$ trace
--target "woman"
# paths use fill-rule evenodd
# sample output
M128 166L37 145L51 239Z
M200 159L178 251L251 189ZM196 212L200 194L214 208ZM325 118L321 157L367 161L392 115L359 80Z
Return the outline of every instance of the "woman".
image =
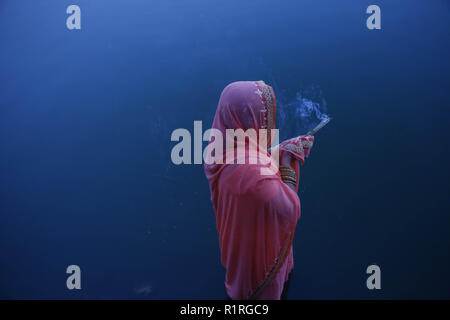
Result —
M273 89L262 81L241 81L229 84L222 92L216 112L212 128L219 130L225 138L230 129L256 130L256 139L249 134L248 141L244 145L238 141L231 144L224 155L223 161L204 165L205 173L210 185L211 197L216 217L222 263L226 269L225 286L230 299L280 299L284 285L293 267L293 259L292 244L296 223L300 216L300 202L297 194L299 171L298 159L303 163L309 152L313 142L312 136L294 138L286 141L268 151L263 145L270 145L275 127L276 103ZM237 155L240 148L246 148L242 156L245 161L230 163L224 160L227 154ZM267 129L267 144L260 143L261 133L260 129ZM279 155L280 166L273 166L275 154ZM271 170L262 175L262 168ZM257 153L258 162L252 161Z

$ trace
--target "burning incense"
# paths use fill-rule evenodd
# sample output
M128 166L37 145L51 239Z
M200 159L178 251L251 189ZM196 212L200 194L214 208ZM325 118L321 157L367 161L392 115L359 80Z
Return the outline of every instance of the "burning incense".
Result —
M326 117L313 129L308 132L307 135L314 135L316 133L327 124L329 123L331 119L330 117Z

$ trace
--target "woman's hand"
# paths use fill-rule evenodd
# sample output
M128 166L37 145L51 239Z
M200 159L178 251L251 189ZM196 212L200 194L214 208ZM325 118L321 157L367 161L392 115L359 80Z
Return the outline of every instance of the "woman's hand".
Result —
M286 185L294 191L297 191L298 178L296 170L298 170L298 166L297 161L300 160L304 163L305 158L309 156L310 150L313 144L314 138L313 136L300 136L298 137L292 138L282 142L278 147L280 154L280 166L281 178ZM292 168L297 168L295 170Z
M308 157L314 141L314 136L300 136L283 141L279 146L280 151L284 151L282 156L281 162L286 161L285 164L289 160L289 156L284 156L284 154L291 154L291 161L296 160L301 160L302 164L304 163L304 159Z

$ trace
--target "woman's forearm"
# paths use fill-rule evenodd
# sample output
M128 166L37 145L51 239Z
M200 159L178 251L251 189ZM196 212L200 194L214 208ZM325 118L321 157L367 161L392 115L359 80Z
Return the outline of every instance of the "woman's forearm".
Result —
M291 165L293 160L294 161L298 161L288 152L283 152L281 156L280 163L280 171L281 177L283 182L294 191L296 191L298 177L295 171Z

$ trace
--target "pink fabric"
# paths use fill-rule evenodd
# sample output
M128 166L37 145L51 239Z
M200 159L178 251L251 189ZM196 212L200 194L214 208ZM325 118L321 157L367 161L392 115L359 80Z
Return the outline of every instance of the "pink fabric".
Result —
M247 299L264 283L280 256L282 247L293 235L300 213L300 203L297 193L282 182L278 170L271 175L261 175L260 168L269 166L262 164L249 164L249 155L245 154L246 164L217 164L204 164L205 173L210 185L211 197L215 214L221 252L221 261L226 269L225 286L230 299ZM222 92L212 127L221 131L224 138L226 129L245 129L253 128L258 131L264 124L263 113L264 108L253 81L232 82ZM293 266L293 255L291 247L288 257L271 283L258 298L260 299L280 299L284 284ZM259 149L258 156L267 162L269 155L266 150ZM246 148L252 148L258 144L250 142ZM295 167L298 177L298 161ZM238 148L237 142L233 148ZM284 152L280 144L280 149Z

